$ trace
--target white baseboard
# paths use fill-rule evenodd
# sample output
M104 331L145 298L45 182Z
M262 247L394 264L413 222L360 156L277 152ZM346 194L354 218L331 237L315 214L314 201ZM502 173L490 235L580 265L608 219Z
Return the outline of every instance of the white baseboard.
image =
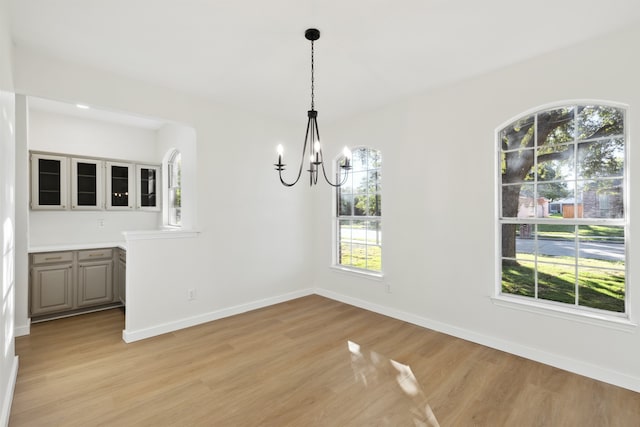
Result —
M638 392L640 392L640 378L634 377L615 371L573 359L539 350L475 332L388 307L372 303L324 289L316 288L315 293L322 296L400 320L489 347L584 376Z
M2 402L3 402L0 415L0 426L7 427L9 422L10 412L14 393L18 370L18 356L15 356L9 375L7 386L2 397Z
M30 335L30 331L31 319L29 318L27 319L27 323L28 324L19 326L20 325L16 325L14 329L14 336L16 337Z
M314 294L313 289L307 289L296 291L235 306L167 323L148 328L136 330L123 330L122 338L125 342L129 343L185 328L193 326L246 312L310 295Z

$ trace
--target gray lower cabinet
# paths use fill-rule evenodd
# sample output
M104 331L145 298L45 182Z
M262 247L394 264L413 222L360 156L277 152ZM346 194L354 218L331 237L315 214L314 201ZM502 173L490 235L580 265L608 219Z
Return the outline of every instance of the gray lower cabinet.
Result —
M83 307L109 303L113 301L113 290L114 286L113 277L113 249L101 249L99 250L87 250L78 252L78 278L77 307Z
M120 282L116 283L114 267L118 249L110 248L88 250L35 253L30 255L30 313L32 317L36 317L79 312L88 308L120 302Z
M31 270L31 302L30 306L32 315L41 315L70 310L74 308L73 299L73 273L74 271L71 252L67 252L48 256L54 264L42 265L34 265ZM40 262L46 262L44 257L39 257Z

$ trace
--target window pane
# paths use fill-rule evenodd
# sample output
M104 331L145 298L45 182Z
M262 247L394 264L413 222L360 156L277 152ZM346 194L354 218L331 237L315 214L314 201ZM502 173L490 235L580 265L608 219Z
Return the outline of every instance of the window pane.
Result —
M350 266L352 261L351 260L351 244L346 242L341 242L339 246L339 253L338 257L340 265Z
M372 193L379 192L381 188L380 185L381 184L380 177L380 171L376 169L377 170L370 170L368 173L368 177L367 188L369 193Z
M571 224L538 224L538 241L537 252L540 258L544 257L547 262L562 262L574 264L576 249L576 234L575 226Z
M507 218L516 218L518 215L518 209L520 193L521 185L507 185L502 187L501 191L502 193L502 217Z
M348 216L353 215L353 196L351 195L342 195L339 200L338 213L338 215L343 216Z
M339 219L338 224L339 241L344 242L350 242L352 238L351 227L351 221L349 220L340 220Z
M574 121L575 114L574 113L575 108L572 106L565 107L541 112L538 115L538 129L537 127L538 146L547 145L555 145L570 142L574 140L574 130L575 126Z
M625 262L624 227L620 226L594 225L579 226L579 254L577 262L580 268L585 268L589 267L607 270L612 269L619 269L624 270Z
M557 302L561 302L571 304L575 304L575 265L566 265L550 264L538 262L537 267L538 291L538 298Z
M352 154L352 163L354 171L357 170L367 170L368 154L367 149L361 148L353 151Z
M533 180L534 150L529 148L516 151L511 151L503 153L503 158L502 162L503 166L502 177L502 184L509 184Z
M367 244L372 245L380 245L382 242L382 236L381 225L379 221L367 221L366 240Z
M614 107L606 106L586 106L581 108L577 117L577 139L581 140L590 138L617 135L622 135L624 131L623 123L624 115L622 110Z
M536 238L536 225L532 224L513 224L515 233L515 257L518 259L524 259L532 261L536 252L537 243ZM503 252L503 256L513 257L513 253L507 254ZM511 239L514 238L508 235L503 235L503 243L506 237ZM506 230L503 225L503 232L509 233L514 231L511 230Z
M503 187L503 191L506 189L508 193L503 193L503 212L505 217L532 218L536 216L537 208L537 204L534 197L534 184L523 184L521 185ZM517 188L519 191L516 193Z
M364 216L368 215L368 197L365 195L355 195L354 198L354 209L353 216Z
M502 262L502 293L534 297L535 295L535 272L534 263L530 262L517 262L513 260L503 259Z
M369 169L373 169L380 168L381 166L381 161L380 150L370 149L368 151L368 157L367 168Z
M593 178L617 176L622 177L624 170L624 142L622 138L616 138L601 141L582 143L578 145L578 156L577 160L578 168L578 178Z
M353 173L349 172L348 174L347 172L347 177L345 183L337 189L339 195L348 194L352 194L353 192Z
M557 219L563 218L563 213L562 206L569 204L573 204L573 190L574 182L570 182L571 186L566 182L561 182L542 183L537 185L537 217L542 218L553 217ZM573 219L574 215L573 211L567 211L567 216Z
M578 190L582 200L584 218L624 218L623 203L623 195L622 180L597 180L595 181L583 181L578 183Z
M518 149L526 147L533 147L534 121L535 116L533 115L520 119L509 125L501 131L499 135L501 147L502 151Z
M375 194L377 195L372 196L371 201L373 203L370 207L370 215L373 216L381 216L381 195L379 194Z
M358 268L367 269L367 253L366 246L358 244L353 244L351 248L351 261L350 265Z
M367 174L366 170L361 172L353 172L352 177L354 185L354 193L363 194L367 192L368 185L367 184Z
M625 275L624 271L608 269L584 268L580 268L578 281L579 285L579 305L594 308L618 312L625 312L625 307L624 301L625 295Z
M359 220L353 220L352 223L352 241L359 243L366 243L366 225L367 221Z
M567 180L574 179L574 149L573 145L562 145L558 146L546 146L542 147L537 150L537 164L536 177L538 181L548 181Z
M381 270L381 246L367 246L367 269L380 272Z

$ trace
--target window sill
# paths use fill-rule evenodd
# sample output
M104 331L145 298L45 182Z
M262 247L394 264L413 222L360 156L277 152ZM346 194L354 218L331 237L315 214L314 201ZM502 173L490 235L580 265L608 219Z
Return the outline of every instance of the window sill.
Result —
M573 321L617 330L629 333L635 333L637 328L638 324L631 321L626 317L603 314L587 311L578 310L550 304L546 304L530 301L516 297L500 296L495 296L490 298L494 304L501 307L530 312Z
M384 276L383 273L376 273L368 271L343 267L345 266L332 265L330 268L338 272L345 274L359 277L373 280L380 281L384 280Z

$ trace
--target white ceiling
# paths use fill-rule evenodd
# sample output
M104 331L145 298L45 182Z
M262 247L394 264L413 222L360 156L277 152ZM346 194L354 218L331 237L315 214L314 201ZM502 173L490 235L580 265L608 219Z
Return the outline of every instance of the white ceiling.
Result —
M10 0L12 31L16 45L43 51L60 58L101 68L148 82L212 98L218 102L303 120L310 103L310 45L303 35L306 28L315 27L321 30L321 38L316 44L316 106L320 120L334 119L379 106L401 96L482 73L621 28L640 24L640 0L539 0L526 2L515 0L116 0Z

